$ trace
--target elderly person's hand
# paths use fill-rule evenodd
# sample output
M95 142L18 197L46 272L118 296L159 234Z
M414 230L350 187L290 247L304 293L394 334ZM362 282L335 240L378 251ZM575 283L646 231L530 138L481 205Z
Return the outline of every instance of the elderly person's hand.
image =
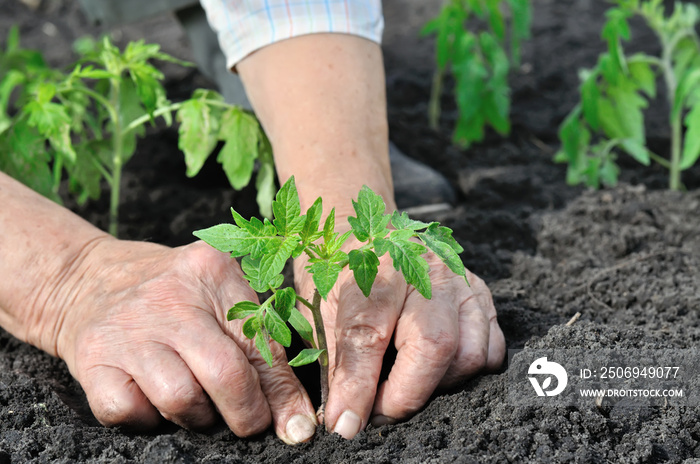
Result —
M275 363L271 368L263 361L251 341L242 336L239 323L226 322L226 312L236 301L257 299L245 281L236 261L200 242L174 249L154 244L123 241L112 238L62 208L0 173L0 276L0 324L17 337L65 360L73 376L81 383L96 419L106 425L126 425L141 429L156 426L162 417L188 428L202 429L213 424L219 413L237 436L247 436L263 431L272 423L279 438L290 444L310 439L315 431L316 414L304 390L287 364L283 347L274 344Z
M490 292L482 280L467 271L470 287L461 276L455 274L433 254L429 252L430 276L433 290L431 300L426 299L395 270L388 255L380 257L380 269L369 298L365 298L355 282L351 272L346 269L322 306L329 356L329 395L325 411L327 429L351 439L371 421L377 426L407 418L423 407L436 388L450 386L484 369L497 369L503 361L505 350L504 337L496 319L496 313ZM303 269L306 260L300 258L295 264L296 285L301 296L310 297L314 288L313 280ZM378 385L385 352L392 339L398 353L387 380ZM304 307L299 308L311 320L310 312Z

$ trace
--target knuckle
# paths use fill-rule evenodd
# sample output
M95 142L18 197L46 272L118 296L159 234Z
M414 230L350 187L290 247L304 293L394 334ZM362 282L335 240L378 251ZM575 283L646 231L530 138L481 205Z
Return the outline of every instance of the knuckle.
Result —
M338 341L338 345L344 349L351 349L356 352L364 352L375 351L379 349L383 350L388 344L392 334L386 327L373 324L371 322L359 317L351 323L341 328L336 330L336 338Z
M418 339L418 346L423 357L435 364L442 364L449 363L454 357L458 348L458 340L451 331L438 330L433 333L421 335Z
M488 352L484 349L477 350L465 348L459 352L455 360L455 370L461 375L467 375L475 373L481 370L486 366L488 359Z
M178 384L180 385L167 384L163 385L159 392L159 398L156 403L157 408L165 415L171 415L178 416L192 409L193 407L203 405L207 402L200 387L192 383Z

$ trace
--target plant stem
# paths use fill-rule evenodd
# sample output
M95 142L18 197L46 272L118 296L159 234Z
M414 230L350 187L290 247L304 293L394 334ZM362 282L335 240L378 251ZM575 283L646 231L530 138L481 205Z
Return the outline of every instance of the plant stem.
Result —
M441 110L440 100L442 89L444 70L443 68L438 68L434 73L432 82L431 93L428 110L429 127L434 130L439 130L439 121Z
M669 174L669 188L672 190L679 190L681 177L680 176L681 150L682 128L681 113L678 111L678 115L672 118L671 125L671 156Z
M320 366L321 400L321 405L317 414L321 423L323 423L324 413L329 390L328 375L328 351L324 325L321 310L321 296L317 289L314 290L313 301L310 307L314 322L318 343L318 348L325 351L318 359Z
M120 184L123 156L123 136L120 117L119 100L119 90L120 84L117 79L111 79L111 106L114 111L110 111L114 130L113 135L112 176L110 199L109 228L109 233L116 238L118 234L118 218L120 194Z

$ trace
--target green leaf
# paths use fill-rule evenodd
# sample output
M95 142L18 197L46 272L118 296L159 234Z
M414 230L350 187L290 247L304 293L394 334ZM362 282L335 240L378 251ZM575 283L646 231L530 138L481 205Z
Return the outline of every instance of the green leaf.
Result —
M396 229L419 230L423 229L429 226L430 224L415 220L410 219L409 215L405 212L400 213L397 211L393 211L391 218L391 223Z
M256 334L255 339L255 345L268 365L272 367L273 363L273 359L271 351L269 344L268 336L261 330Z
M365 185L363 186L358 195L358 201L353 200L353 206L357 217L348 217L348 220L357 239L363 242L378 237L382 237L386 236L387 230L386 228L391 217L385 214L386 206L382 198Z
M581 88L581 95L583 114L587 122L593 130L598 130L600 125L599 120L599 101L601 94L597 84L597 74L590 72L581 73L583 80Z
M212 116L209 106L198 99L192 99L184 102L178 111L176 118L180 122L178 147L184 152L187 169L187 176L192 177L199 173L206 160L217 145L218 122Z
M241 263L241 267L244 273L244 277L248 280L252 289L259 293L263 293L269 290L270 286L270 282L261 278L260 265L260 259L253 259L249 255L242 258Z
M253 316L255 317L251 317L245 321L242 327L242 331L245 336L249 339L253 339L258 331L261 329L262 325L260 320L258 316Z
M673 103L671 118L677 117L682 111L687 98L693 89L697 87L700 82L700 69L693 69L685 73L681 78L677 88Z
M654 71L651 67L647 56L643 54L635 54L628 61L628 67L630 75L642 91L643 91L651 98L656 98L656 75Z
M322 200L320 196L306 212L306 218L300 234L303 243L308 244L318 239L322 235L319 231L320 220L322 215Z
M640 163L646 166L650 165L650 157L649 153L647 149L644 145L640 143L635 140L627 138L621 141L621 145L627 153Z
M297 332L304 340L314 343L313 333L313 329L310 323L303 316L298 309L294 308L291 311L288 321Z
M612 159L608 158L603 163L600 167L599 170L600 181L604 184L608 186L614 187L617 183L618 178L619 174L619 168Z
M326 300L329 293L335 284L342 269L342 267L338 264L324 260L322 261L318 261L307 267L308 271L313 275L313 281L324 300Z
M700 104L696 104L686 115L684 119L686 130L683 146L680 168L682 170L688 169L694 165L700 156Z
M260 306L256 303L249 301L242 301L237 303L231 308L229 310L227 314L227 320L231 321L235 319L244 319L251 315L257 313Z
M287 287L276 292L275 296L276 296L274 305L275 309L280 316L282 320L286 322L290 317L293 308L294 308L296 301L296 293L293 287Z
M271 249L260 258L260 271L259 278L261 282L272 284L277 277L282 272L287 261L291 256L297 245L298 241L293 237L288 237L283 242L275 244Z
M302 350L293 360L289 361L289 365L293 367L299 367L305 365L310 364L316 361L326 350L322 350L309 348Z
M325 221L323 231L324 243L331 243L335 235L334 228L335 230L335 207L330 212Z
M234 257L239 257L249 254L251 249L256 244L256 238L252 236L249 232L242 229L231 224L219 224L209 228L195 231L193 235L202 240L219 251L226 252L231 252Z
M297 190L295 184L294 176L291 176L279 190L272 204L274 216L274 223L280 235L287 236L297 233L302 225L301 209Z
M253 174L255 161L258 155L259 137L259 124L255 118L236 107L232 107L224 112L221 117L221 125L218 138L225 142L216 159L222 166L232 187L238 191L248 185Z
M257 190L256 201L260 209L260 213L267 218L272 218L272 202L277 190L275 179L275 172L271 144L263 132L259 139L259 152L258 157L260 165L256 179L256 188Z
M273 339L285 347L289 347L291 343L291 332L284 320L280 317L279 313L268 304L265 308L264 324L270 335Z
M459 257L459 253L463 252L463 249L452 236L452 230L446 227L440 226L435 223L428 227L424 233L419 233L419 237L427 246L431 250L447 265L450 270L456 274L466 278L466 273L464 265Z
M355 249L348 254L349 260L349 267L353 272L354 278L365 297L369 297L375 279L378 273L379 260L374 252L370 250Z
M414 286L426 299L430 299L432 294L429 273L429 265L421 255L426 252L426 248L422 245L414 242L410 240L412 234L407 231L397 231L390 234L387 239L376 239L375 244L376 255L380 256L388 251L393 261L394 266L397 271L401 271L407 283Z

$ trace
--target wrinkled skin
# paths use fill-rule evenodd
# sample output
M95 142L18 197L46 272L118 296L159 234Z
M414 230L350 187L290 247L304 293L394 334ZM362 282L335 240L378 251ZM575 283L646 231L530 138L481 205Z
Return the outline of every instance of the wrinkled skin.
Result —
M449 387L485 369L492 370L499 368L504 358L505 346L503 334L497 322L496 313L490 291L481 279L467 270L468 283L446 267L433 253L427 255L433 292L432 298L428 300L406 283L402 275L394 269L387 254L380 259L380 270L369 297L365 298L347 267L341 274L338 282L321 306L329 349L329 396L325 412L327 428L350 439L371 420L378 425L395 422L409 417L423 407L436 388ZM302 296L311 297L314 287L311 276L303 270L306 261L300 259L295 265L296 285ZM398 354L387 380L378 386L384 354L393 336ZM352 411L343 422L339 419L345 411ZM302 307L306 316L311 320L310 311Z
M248 286L236 261L200 242L174 249L146 243L125 242L107 239L94 246L83 266L83 274L58 337L58 353L67 363L71 372L83 386L94 414L105 425L128 425L146 429L157 424L161 416L184 427L197 429L206 428L215 422L218 411L232 430L239 436L247 436L264 431L272 422L279 437L288 442L296 441L287 436L286 423L293 415L300 414L314 421L314 410L303 388L287 364L283 348L275 343L273 347L275 362L272 369L263 361L252 342L242 335L240 321L228 322L225 318L227 310L239 300L257 301L257 296Z

